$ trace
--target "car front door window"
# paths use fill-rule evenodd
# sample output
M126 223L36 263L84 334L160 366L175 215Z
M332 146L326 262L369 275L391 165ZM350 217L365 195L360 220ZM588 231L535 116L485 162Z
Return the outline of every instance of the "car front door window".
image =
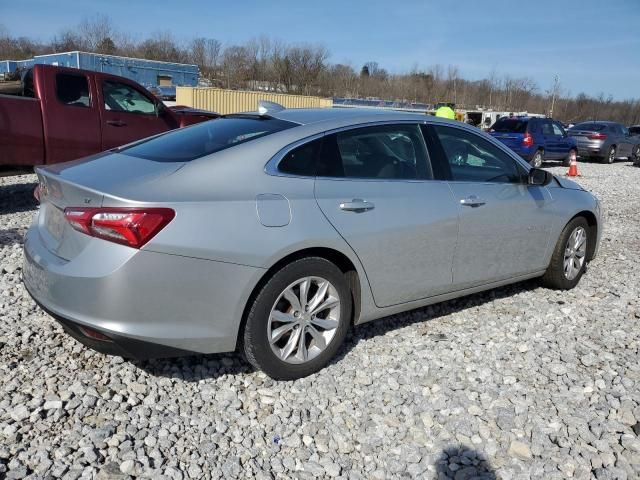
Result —
M434 126L437 135L450 168L452 181L471 182L519 183L522 179L523 171L511 157L496 146L478 135L461 129L442 126Z
M134 88L124 83L109 81L104 81L103 88L104 106L106 110L142 114L155 114L156 106L154 102Z

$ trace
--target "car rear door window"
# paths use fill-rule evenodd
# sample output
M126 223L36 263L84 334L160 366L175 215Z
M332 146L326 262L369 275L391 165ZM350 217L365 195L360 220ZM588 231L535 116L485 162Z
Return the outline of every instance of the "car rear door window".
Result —
M112 81L104 81L103 86L104 108L107 110L143 114L155 114L156 110L156 105L153 101L131 86L123 83Z
M319 154L322 143L322 139L318 139L302 145L289 151L282 159L278 165L278 172L299 176L315 176L317 154Z
M542 134L551 136L555 134L554 131L553 127L551 122L547 121L543 121L542 126Z
M326 137L318 166L318 176L372 179L423 179L432 177L428 164L426 148L419 126L408 124L406 125L387 125L361 128L340 132Z
M186 162L283 130L297 126L297 124L272 118L242 117L223 117L180 129L134 144L127 148L121 149L120 153L150 160L164 162Z
M58 100L65 105L77 107L90 107L90 97L87 77L83 75L59 73L56 76L56 95Z
M459 128L437 125L432 127L435 132L439 146L434 147L441 150L450 169L451 181L473 182L516 183L521 182L525 172L523 167L519 166L515 160L499 148L477 134Z

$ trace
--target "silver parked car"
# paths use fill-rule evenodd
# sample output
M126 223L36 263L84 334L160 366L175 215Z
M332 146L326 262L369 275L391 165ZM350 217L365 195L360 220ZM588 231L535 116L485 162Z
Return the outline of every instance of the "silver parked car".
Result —
M640 156L640 138L631 134L627 128L619 123L606 121L590 121L577 124L568 131L569 136L575 139L578 149L578 154L583 157L591 157L599 159L604 162L611 164L617 159L623 157L635 162Z
M598 199L573 182L536 169L488 135L461 123L417 114L353 109L282 109L270 104L255 114L229 115L81 160L37 169L41 207L25 239L24 283L34 299L74 337L99 351L137 358L241 350L250 363L277 379L294 379L319 370L336 354L351 326L396 313L534 277L553 288L574 288L596 253L602 229Z

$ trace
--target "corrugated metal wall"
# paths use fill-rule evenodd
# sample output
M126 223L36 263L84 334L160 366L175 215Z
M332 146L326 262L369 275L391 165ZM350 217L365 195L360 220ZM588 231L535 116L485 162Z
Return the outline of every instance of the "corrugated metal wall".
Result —
M332 107L333 103L331 99L312 96L308 96L281 94L276 94L264 92L230 90L214 88L177 87L176 104L217 112L223 114L251 111L256 111L259 99L278 103L288 108L305 108Z
M182 85L197 86L199 77L199 71L197 65L181 64L107 55L96 54L76 51L56 54L51 54L36 56L32 59L13 62L0 61L0 73L4 71L13 71L17 68L27 68L37 64L44 64L78 68L117 75L133 80L144 86L156 86L159 82L159 77L169 77L172 85Z

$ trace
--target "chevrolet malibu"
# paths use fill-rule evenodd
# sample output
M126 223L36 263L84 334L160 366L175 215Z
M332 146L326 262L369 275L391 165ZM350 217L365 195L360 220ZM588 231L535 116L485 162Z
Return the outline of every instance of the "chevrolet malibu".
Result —
M40 209L25 238L24 284L34 299L75 338L98 351L138 359L240 350L250 363L277 380L307 376L325 366L340 348L350 327L381 317L535 277L549 288L573 289L596 254L602 227L598 200L575 183L532 167L503 145L480 131L453 121L409 113L351 109L286 109L274 104L262 104L257 113L231 115L141 141L82 160L37 169Z

